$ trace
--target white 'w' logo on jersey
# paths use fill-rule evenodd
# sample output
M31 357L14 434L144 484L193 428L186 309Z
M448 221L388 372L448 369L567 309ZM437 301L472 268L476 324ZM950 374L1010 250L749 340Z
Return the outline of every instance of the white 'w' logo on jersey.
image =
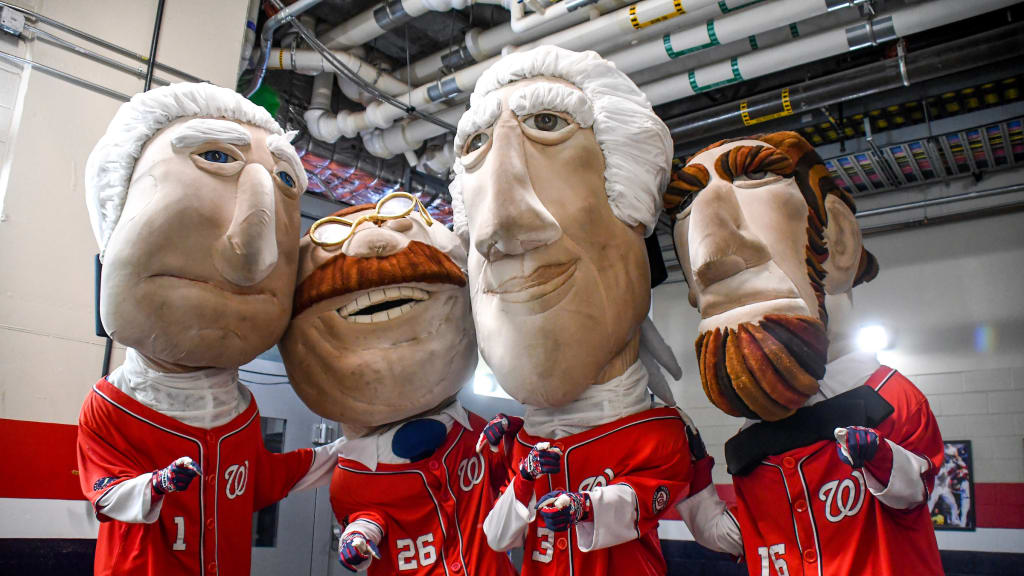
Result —
M224 475L226 482L225 492L228 499L233 499L243 494L246 490L249 467L249 462L246 460L243 465L234 464L227 468Z
M858 470L852 473L852 478L848 477L841 481L834 480L824 484L818 494L820 500L825 503L825 514L828 521L837 523L846 517L853 517L859 512L865 499L866 487L862 472Z
M485 464L482 456L478 454L473 457L462 460L458 467L459 480L461 490L465 492L469 492L473 486L481 482L483 478Z

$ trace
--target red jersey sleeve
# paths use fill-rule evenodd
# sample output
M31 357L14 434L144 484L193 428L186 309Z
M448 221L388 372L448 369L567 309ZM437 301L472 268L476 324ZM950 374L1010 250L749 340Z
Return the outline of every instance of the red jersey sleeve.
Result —
M897 372L893 377L902 379L904 385L899 388L901 392L897 397L888 399L892 402L901 404L907 408L896 412L901 418L893 423L892 429L883 432L886 438L906 450L923 458L929 462L930 468L923 476L928 492L932 491L935 475L942 465L944 458L944 447L936 418L932 412L925 396L908 380Z
M119 436L111 430L104 430L102 417L98 415L94 396L91 392L80 413L77 441L77 454L80 486L84 495L93 505L98 518L103 522L111 519L100 513L96 503L114 486L124 481L152 471L144 468L131 454L117 446Z
M305 448L281 454L271 452L263 446L261 438L260 457L255 478L254 510L259 510L284 498L295 485L300 480L309 472L313 459L313 449Z
M637 496L637 530L641 534L657 527L659 519L679 500L687 495L693 472L686 438L680 425L680 434L659 438L660 445L653 450L642 450L649 453L641 461L648 465L616 478L609 484L627 484Z

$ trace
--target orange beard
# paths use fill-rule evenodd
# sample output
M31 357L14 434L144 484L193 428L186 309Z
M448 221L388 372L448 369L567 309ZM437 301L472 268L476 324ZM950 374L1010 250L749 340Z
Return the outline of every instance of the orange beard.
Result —
M719 329L701 334L695 343L702 385L707 396L715 406L730 415L768 421L776 421L791 415L819 390L818 380L824 377L828 343L824 324L815 318L805 316L768 314L759 323L742 323L734 329Z

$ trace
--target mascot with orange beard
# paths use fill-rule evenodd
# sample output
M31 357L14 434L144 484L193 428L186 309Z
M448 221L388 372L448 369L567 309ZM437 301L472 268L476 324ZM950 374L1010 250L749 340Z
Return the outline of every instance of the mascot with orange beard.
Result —
M341 422L345 434L331 485L331 502L336 516L346 527L339 544L339 562L352 572L367 569L370 574L450 574L511 576L515 574L507 555L490 550L479 527L507 479L507 464L495 436L490 450L477 442L488 422L462 408L455 395L472 376L478 358L466 278L466 252L456 235L434 221L415 197L400 192L386 196L376 205L356 206L317 221L300 243L299 280L295 295L294 316L280 346L287 372L299 396L318 415ZM500 418L492 425L517 429L517 419Z
M835 185L820 158L800 135L785 132L716 143L696 154L674 178L664 199L674 219L673 237L692 303L701 313L696 349L703 389L712 403L727 414L748 419L742 430L725 444L726 458L739 502L729 511L711 486L711 457L699 460L692 496L676 506L699 544L746 558L750 576L769 574L942 574L942 568L926 502L944 451L937 424L923 394L896 370L878 364L873 354L855 352L851 335L852 286L873 279L878 270L876 259L863 248L852 198Z

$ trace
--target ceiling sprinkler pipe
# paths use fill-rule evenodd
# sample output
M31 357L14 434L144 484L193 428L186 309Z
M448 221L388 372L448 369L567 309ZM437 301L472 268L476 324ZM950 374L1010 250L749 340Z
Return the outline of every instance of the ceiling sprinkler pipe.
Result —
M391 30L401 27L413 19L430 11L443 12L454 9L461 10L470 4L470 0L386 0L379 4L357 15L347 19L344 23L321 35L321 40L328 48L335 49L359 46L376 38Z
M547 20L532 28L521 33L512 31L511 22L485 30L475 29L468 31L462 43L450 49L441 50L412 63L411 67L396 71L395 76L401 79L407 79L414 85L422 84L452 71L466 67L500 53L507 46L521 45L538 40L589 20L594 13L605 14L629 5L629 0L601 0L588 9L573 10L561 18Z
M923 4L915 5L877 16L867 22L843 28L839 28L800 38L775 47L754 51L729 59L697 68L676 76L641 86L653 105L658 105L797 66L802 64L884 42L1015 4L1015 0L979 0L969 3L958 0L933 0Z
M793 23L802 21L836 9L853 5L855 0L780 0L772 2L761 3L738 10L732 10L718 18L703 19L697 25L679 29L658 39L637 45L607 56L621 70L628 73L666 63L705 50L740 40L746 40L758 34Z
M674 139L699 141L739 130L752 130L751 126L841 102L848 101L904 86L904 79L913 84L987 65L1006 59L1024 57L1024 24L1017 24L905 55L905 68L901 69L899 58L892 58L834 74L775 91L767 92L739 101L704 109L694 113L665 120Z
M265 22L261 35L261 51L258 65L249 86L243 94L247 98L253 95L260 86L266 73L271 51L274 31L286 22L290 22L296 16L318 4L321 0L300 0L280 10L273 16ZM280 1L270 0L275 6L280 7Z
M418 120L402 124L397 124L385 130L374 130L363 133L363 141L367 150L376 157L389 158L419 148L424 141L443 132L436 126L428 122ZM450 123L457 123L464 111L464 106L458 105L439 111L436 116Z

